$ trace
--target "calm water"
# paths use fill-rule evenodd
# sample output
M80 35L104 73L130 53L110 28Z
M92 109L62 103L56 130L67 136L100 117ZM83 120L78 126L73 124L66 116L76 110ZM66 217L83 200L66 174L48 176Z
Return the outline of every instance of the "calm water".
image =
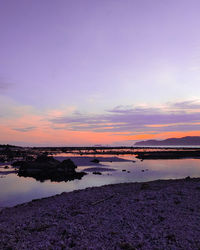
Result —
M6 174L2 174L9 169L4 169L4 166L0 166L0 207L11 206L32 200L33 199L45 197L69 191L86 188L87 187L126 182L139 182L159 179L182 178L187 176L196 177L200 177L200 159L180 159L176 160L150 160L131 162L133 161L119 162L104 162L97 168L104 168L113 169L116 171L106 171L102 172L102 175L95 175L90 171L91 165L78 167L78 171L88 169L88 175L84 176L81 180L76 180L68 182L60 182L60 183L48 181L43 182L43 183L31 178L18 177L15 173ZM133 156L128 155L119 157L121 158L133 160Z

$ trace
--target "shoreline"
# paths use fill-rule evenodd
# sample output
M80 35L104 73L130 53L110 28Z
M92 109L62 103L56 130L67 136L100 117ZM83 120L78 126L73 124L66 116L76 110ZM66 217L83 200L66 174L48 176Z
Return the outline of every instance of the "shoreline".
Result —
M156 249L198 249L200 246L200 178L186 178L185 179L159 180L141 183L139 182L131 183L111 184L99 187L93 187L35 200L8 208L5 208L0 211L0 248L24 249L90 249Z

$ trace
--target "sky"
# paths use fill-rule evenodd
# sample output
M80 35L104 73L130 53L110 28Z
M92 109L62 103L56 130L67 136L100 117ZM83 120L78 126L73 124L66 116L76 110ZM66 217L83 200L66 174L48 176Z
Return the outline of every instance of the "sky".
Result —
M200 5L200 0L69 0L0 0L0 144L12 144L26 146L89 146L97 144L115 146L125 145L132 146L136 141L148 139L162 139L192 135L200 135L200 17L199 13Z

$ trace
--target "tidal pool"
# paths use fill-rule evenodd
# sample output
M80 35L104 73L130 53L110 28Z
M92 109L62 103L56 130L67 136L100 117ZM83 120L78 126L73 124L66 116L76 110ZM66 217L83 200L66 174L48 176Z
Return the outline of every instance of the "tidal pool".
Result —
M128 182L139 182L150 181L160 179L171 179L184 178L188 176L193 177L200 177L200 159L187 159L165 160L143 160L145 161L136 160L134 156L129 155L117 156L130 161L108 161L93 165L84 163L81 167L80 158L77 171L87 171L88 174L84 176L81 180L76 180L65 182L52 182L48 180L44 182L39 182L32 178L18 177L9 166L9 169L4 169L4 165L0 165L0 207L13 206L22 203L30 201L33 199L37 199L75 190L82 189L89 187L98 186L109 184ZM90 169L95 167L95 171L102 173L96 176ZM105 171L100 171L102 167ZM111 169L116 171L108 171ZM11 173L7 172L11 171Z

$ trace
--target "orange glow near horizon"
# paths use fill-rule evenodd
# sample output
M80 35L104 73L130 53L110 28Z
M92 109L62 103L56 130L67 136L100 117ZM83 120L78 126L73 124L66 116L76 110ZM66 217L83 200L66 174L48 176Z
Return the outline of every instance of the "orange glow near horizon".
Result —
M194 131L188 131L182 132L178 131L172 132L157 132L155 127L162 127L169 126L172 124L152 125L147 125L151 130L145 133L128 131L122 132L104 132L82 131L75 131L65 124L53 124L42 116L36 115L27 114L19 118L8 119L0 124L0 143L8 144L23 145L53 145L51 146L62 145L70 146L77 145L93 145L97 144L108 145L117 145L133 145L135 141L154 139L160 140L169 138L174 137L178 138L186 136L200 136L200 130ZM110 125L109 128L114 128L113 123L108 123L105 125ZM56 111L56 116L58 113Z
M156 127L154 128L159 127L167 127L171 126L180 125L180 123L171 123L169 124L159 124L145 125L145 127L151 127L153 128ZM181 125L200 125L200 122L195 122L193 123L181 123Z
M126 141L130 141L129 145L133 141L145 140L154 139L164 139L174 137L178 138L186 136L200 136L200 131L194 131L178 132L180 131L172 132L168 132L156 133L153 131L155 133L133 134L129 134L130 132L117 133L105 132L101 132L77 131L63 130L65 129L56 130L49 127L48 126L41 128L34 129L26 132L16 131L4 125L0 125L1 134L0 139L2 143L9 143L16 142L22 143L29 145L33 144L44 145L83 145L106 144L110 145L118 143Z

